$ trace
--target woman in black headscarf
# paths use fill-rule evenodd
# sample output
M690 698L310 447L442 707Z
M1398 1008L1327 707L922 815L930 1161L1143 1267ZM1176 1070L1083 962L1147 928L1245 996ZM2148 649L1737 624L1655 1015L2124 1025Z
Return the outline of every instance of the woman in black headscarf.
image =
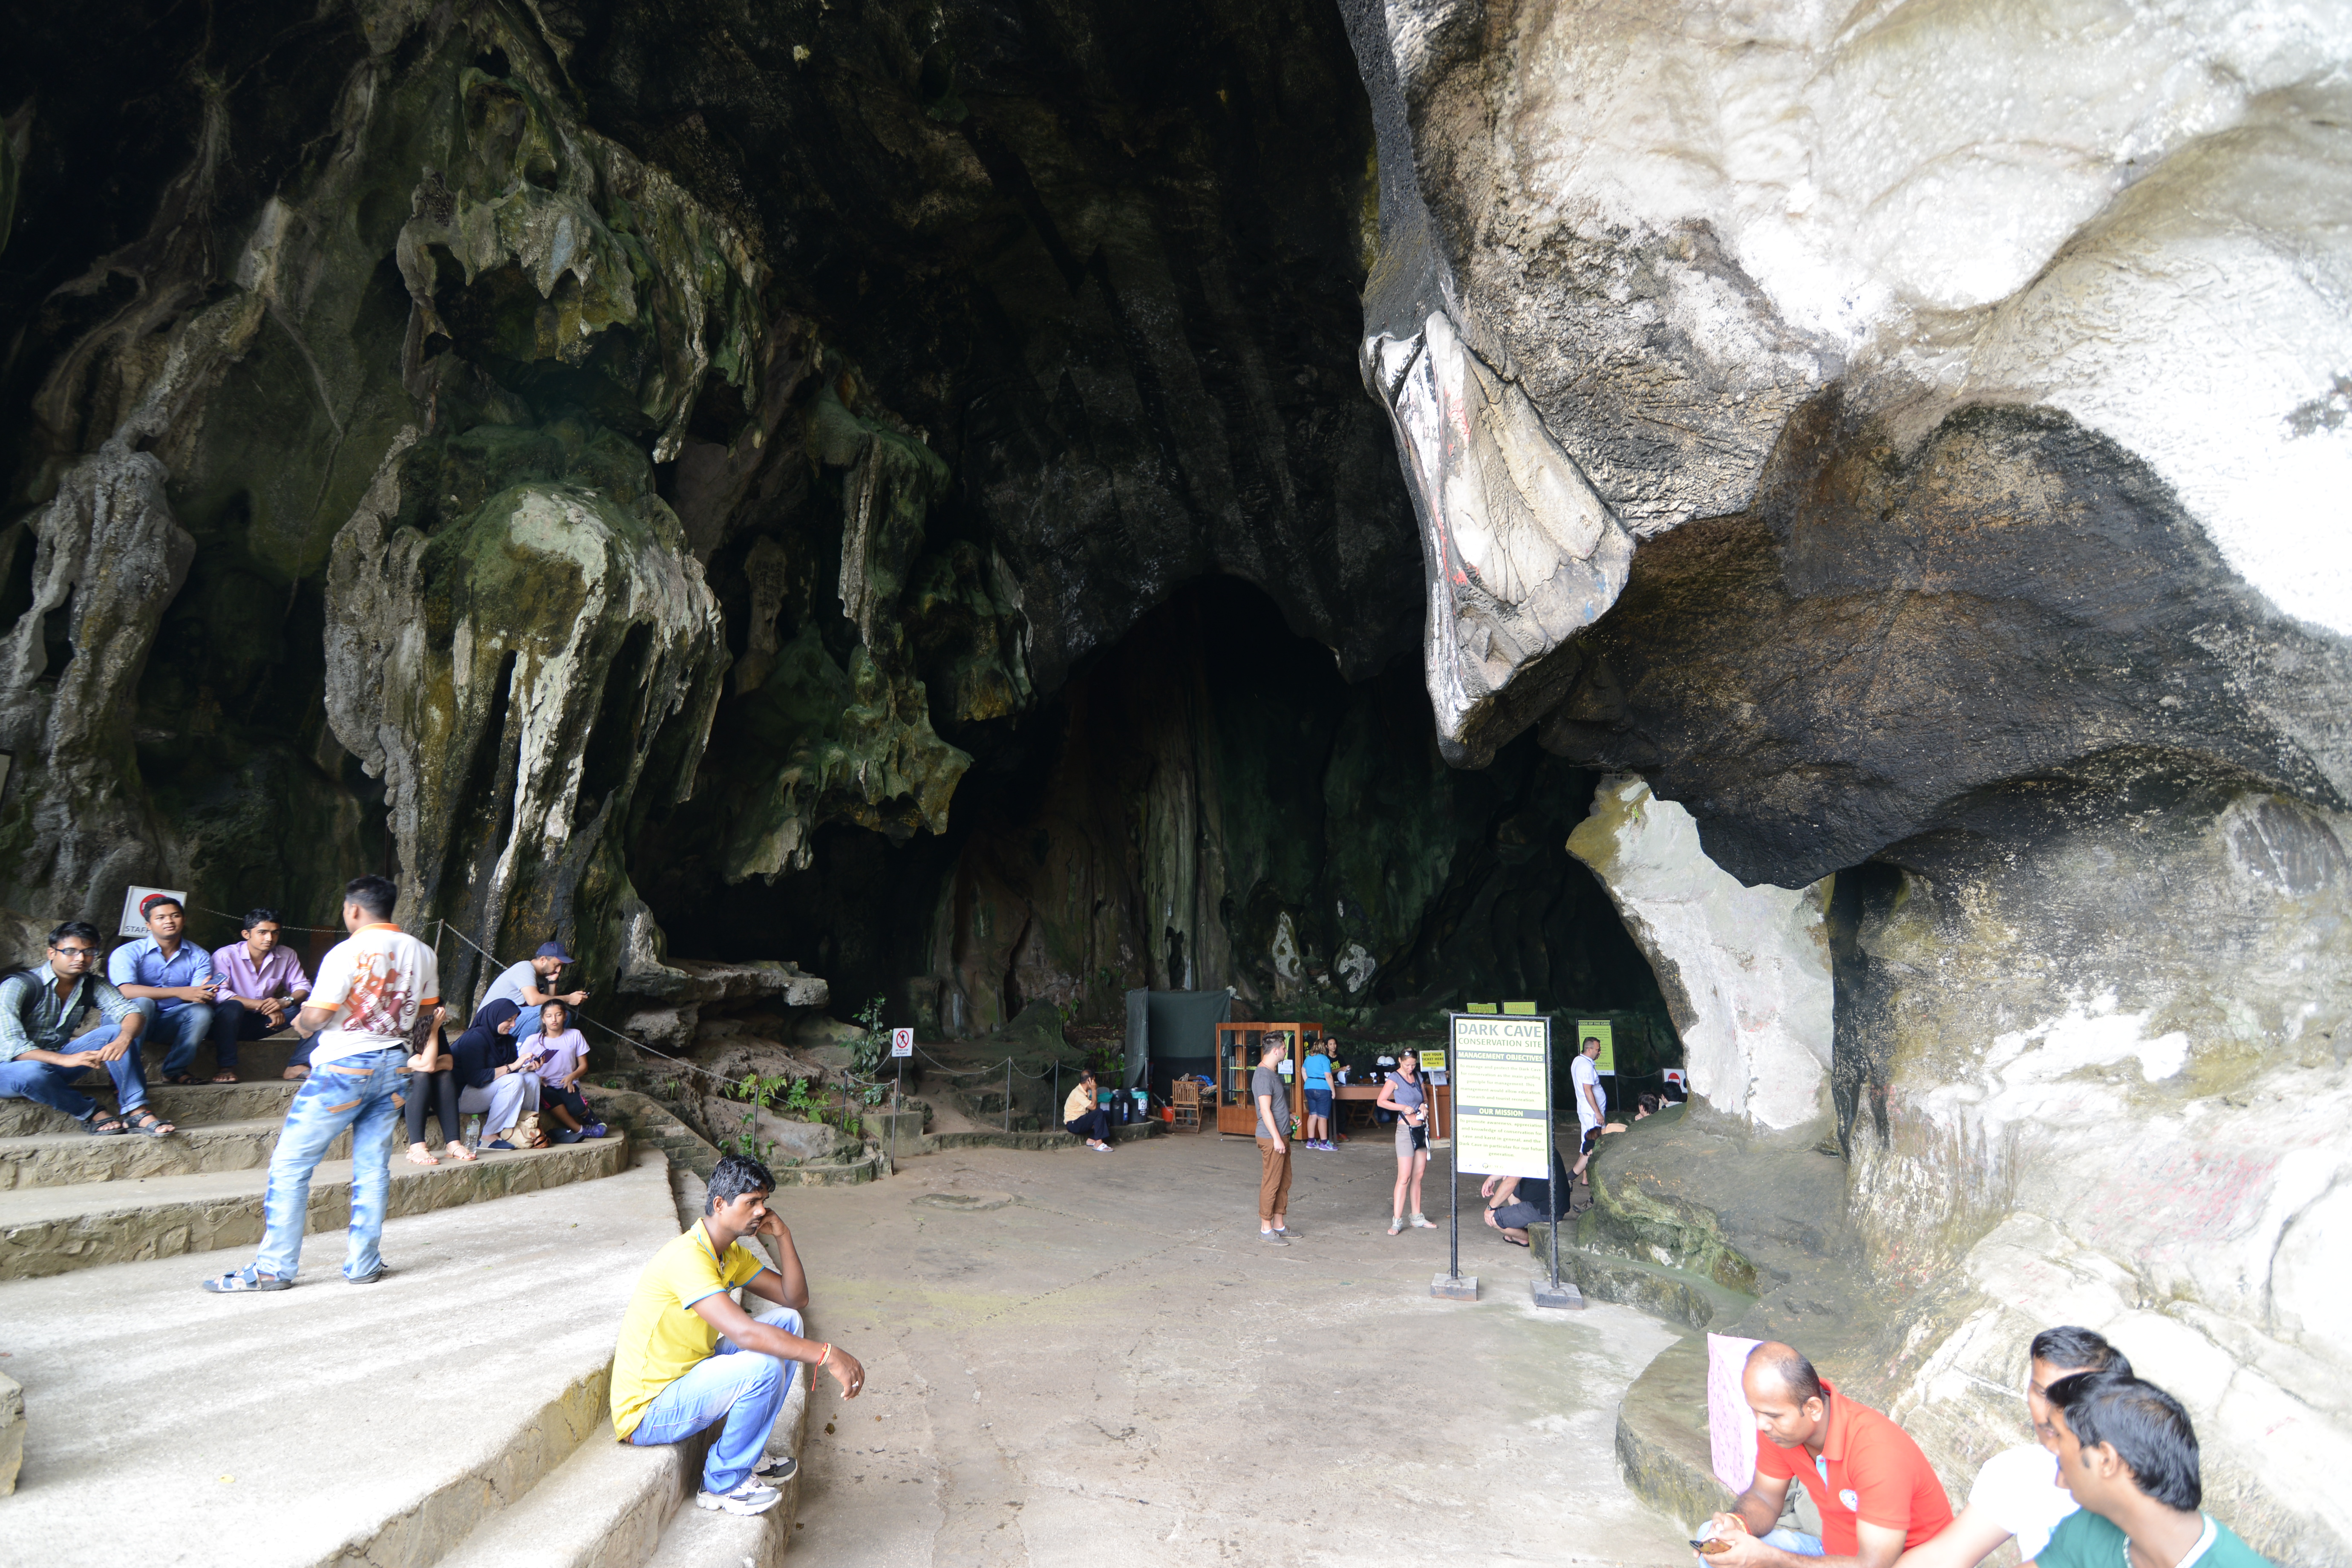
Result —
M525 1062L518 1062L518 1050L510 1037L520 1008L510 1000L499 999L488 1002L475 1016L470 1026L449 1044L459 1113L481 1113L485 1117L479 1148L509 1152L517 1146L505 1136L521 1115L538 1111L540 1080Z

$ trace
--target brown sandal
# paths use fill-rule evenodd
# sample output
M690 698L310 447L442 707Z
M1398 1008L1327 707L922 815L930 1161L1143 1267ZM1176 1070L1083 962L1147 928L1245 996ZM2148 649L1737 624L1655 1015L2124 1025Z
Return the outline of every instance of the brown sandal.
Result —
M213 1085L235 1085L240 1081L238 1075L233 1070L224 1070L215 1074L208 1082Z

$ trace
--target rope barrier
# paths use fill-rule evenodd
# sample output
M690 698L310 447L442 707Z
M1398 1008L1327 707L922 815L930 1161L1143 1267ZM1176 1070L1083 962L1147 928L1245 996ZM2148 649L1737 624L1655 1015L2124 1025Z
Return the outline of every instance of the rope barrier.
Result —
M232 921L239 931L245 930L246 914L235 914L201 906L184 906L184 910L190 909ZM344 927L312 927L292 924L278 921L281 931L327 933L340 935L348 935Z

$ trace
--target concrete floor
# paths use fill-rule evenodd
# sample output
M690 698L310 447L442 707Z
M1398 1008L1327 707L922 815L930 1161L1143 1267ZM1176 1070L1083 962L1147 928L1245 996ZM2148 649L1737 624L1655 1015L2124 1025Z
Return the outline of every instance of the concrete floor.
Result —
M1427 1285L1444 1262L1443 1152L1424 1194L1436 1230L1385 1235L1395 1163L1387 1141L1360 1140L1336 1153L1297 1152L1290 1247L1266 1248L1255 1239L1256 1151L1251 1142L1206 1135L1156 1140L1109 1155L963 1150L903 1162L898 1176L860 1188L787 1190L779 1202L813 1275L814 1327L866 1361L868 1390L851 1405L818 1378L793 1561L802 1568L1010 1565L1614 1563L1685 1565L1693 1559L1675 1525L1641 1506L1621 1482L1612 1450L1619 1394L1675 1333L1633 1310L1597 1303L1582 1312L1538 1311L1528 1300L1530 1258L1475 1222L1475 1178L1465 1178L1464 1268L1485 1286L1476 1305L1433 1300Z

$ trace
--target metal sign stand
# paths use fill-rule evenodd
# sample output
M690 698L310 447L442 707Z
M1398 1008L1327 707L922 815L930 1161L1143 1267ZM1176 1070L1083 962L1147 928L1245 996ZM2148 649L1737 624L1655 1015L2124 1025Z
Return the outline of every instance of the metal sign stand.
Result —
M896 1160L895 1146L899 1116L903 1110L903 1083L906 1060L913 1052L914 1030L903 1027L892 1030L892 1054L897 1061L897 1083L894 1089L891 1124L892 1131L890 1156L894 1171Z
M1561 1177L1566 1172L1556 1149L1557 1125L1554 1116L1551 1062L1551 1038L1557 1030L1547 1030L1544 1067L1547 1186L1549 1196L1549 1284L1539 1277L1529 1281L1535 1307L1581 1310L1586 1306L1579 1288L1573 1283L1563 1284L1559 1277L1560 1244L1559 1225Z
M1430 1292L1434 1299L1476 1301L1479 1289L1477 1276L1463 1277L1459 1266L1459 1209L1458 1166L1460 1140L1458 1099L1454 1103L1455 1122L1447 1140L1451 1250L1448 1273L1433 1277ZM1460 1053L1452 1036L1452 1024L1449 1018L1448 1068L1457 1068ZM1425 1086L1423 1103L1430 1112L1431 1129L1434 1132L1434 1086Z

